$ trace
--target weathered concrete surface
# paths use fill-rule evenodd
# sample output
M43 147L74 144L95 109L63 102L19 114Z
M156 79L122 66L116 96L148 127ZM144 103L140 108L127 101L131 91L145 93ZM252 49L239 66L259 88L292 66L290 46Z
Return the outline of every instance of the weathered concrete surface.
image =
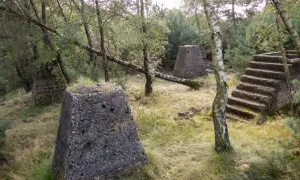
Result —
M277 87L278 91L274 102L273 101L273 105L271 111L277 110L285 106L291 102L291 97L289 93L288 85L286 80L285 80L280 84L281 85ZM289 67L290 73L291 82L293 80L300 80L300 64L298 63L296 63Z
M56 75L56 76L51 73L46 74L44 73L37 73L36 78L35 76L33 82L32 95L34 104L39 105L43 105L50 104L54 102L61 103L62 97L64 92L66 88L66 83L61 75Z
M80 87L73 90L69 89L65 91L63 101L60 118L59 126L56 143L55 153L53 163L53 171L55 179L75 180L112 179L130 174L134 169L139 168L147 164L148 160L143 147L139 140L137 129L127 101L124 92L120 89L113 87L98 87L88 88Z
M249 64L249 68L246 68L245 73L241 78L240 82L232 93L231 98L229 96L226 111L226 117L232 119L237 120L241 118L246 119L255 119L260 114L265 114L273 112L289 104L291 100L288 87L282 59L281 53L275 52L267 53L254 56L253 60ZM300 80L300 57L296 53L292 51L288 51L287 56L288 65L290 73L291 80Z
M198 46L194 45L186 45L180 47L178 53L174 69L173 71L173 75L178 77L185 78L191 78L196 77L201 75L205 75L208 73L204 70L206 70L206 66L201 54L200 49Z

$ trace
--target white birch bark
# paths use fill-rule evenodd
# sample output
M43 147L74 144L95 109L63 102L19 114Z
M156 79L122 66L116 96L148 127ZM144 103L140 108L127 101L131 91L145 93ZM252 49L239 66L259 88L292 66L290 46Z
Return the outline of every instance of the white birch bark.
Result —
M214 9L213 2L212 0L203 0L206 17L211 31L212 39L212 56L217 86L217 91L215 99L213 103L213 117L215 136L215 148L216 152L223 152L232 150L230 143L225 113L228 96L227 98L228 90L227 79L224 66L222 52L222 44L220 27L217 23L217 18L216 13Z

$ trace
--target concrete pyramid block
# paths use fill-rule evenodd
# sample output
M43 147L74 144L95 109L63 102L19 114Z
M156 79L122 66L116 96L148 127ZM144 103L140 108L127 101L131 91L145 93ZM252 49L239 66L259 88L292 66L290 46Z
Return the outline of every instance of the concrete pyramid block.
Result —
M191 78L207 74L206 70L206 66L201 54L200 49L198 46L194 45L186 45L180 47L178 52L176 61L175 66L173 71L173 75L178 77L185 78Z
M135 169L140 168L147 164L148 160L143 147L139 140L137 128L124 93L120 88L104 86L86 88L84 87L66 90L64 94L56 142L55 152L52 166L55 179L76 180L111 179L128 175Z

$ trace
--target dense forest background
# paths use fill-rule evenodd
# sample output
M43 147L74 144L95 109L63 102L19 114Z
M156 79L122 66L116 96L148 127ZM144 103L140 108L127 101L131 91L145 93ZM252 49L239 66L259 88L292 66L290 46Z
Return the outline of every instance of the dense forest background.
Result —
M201 1L184 1L181 9L165 9L162 4L146 1L145 21L147 29L146 33L141 32L141 21L138 4L134 1L102 1L99 5L102 24L98 24L96 4L92 1L45 1L45 24L62 34L65 38L60 38L50 32L47 38L51 40L51 47L45 44L45 37L42 29L26 19L11 15L3 10L1 12L1 42L0 46L1 68L0 91L1 95L20 87L30 90L31 82L41 65L52 61L59 54L61 60L60 64L68 75L68 81L74 81L82 76L89 77L95 81L104 76L101 58L86 51L70 43L74 39L84 44L88 44L96 49L100 49L101 43L99 28L103 28L104 47L108 54L118 57L123 60L142 66L143 62L143 48L141 40L145 41L149 49L150 66L152 70L161 69L173 66L179 46L190 44L199 45L205 58L211 61L210 38L210 32L205 17ZM269 2L245 0L233 1L221 0L216 2L222 35L224 59L228 67L242 72L254 54L279 50L279 42L274 8ZM34 19L41 19L42 13L42 1L27 1L2 1L1 6L10 8L16 12ZM298 32L300 31L299 12L300 6L298 0L287 0L284 4L292 21ZM108 61L108 71L114 80L119 83L125 81L125 74L131 71L127 68L123 68ZM285 39L285 46L288 50L294 48L290 35L286 34Z

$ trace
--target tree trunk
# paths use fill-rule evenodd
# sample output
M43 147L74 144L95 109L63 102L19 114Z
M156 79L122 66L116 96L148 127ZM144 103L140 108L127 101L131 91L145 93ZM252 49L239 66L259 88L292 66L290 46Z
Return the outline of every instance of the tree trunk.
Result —
M98 23L100 34L101 41L100 43L101 51L103 54L102 58L103 60L103 66L105 78L105 82L109 82L109 75L108 71L107 62L106 52L104 44L105 44L104 31L104 27L103 27L104 25L102 20L100 8L98 0L95 0L96 4L97 17Z
M227 77L226 77L224 65L222 57L222 44L220 28L217 22L217 16L216 16L212 0L203 0L205 13L207 18L208 23L211 30L212 38L212 50L213 60L215 75L217 86L217 91L215 99L213 103L213 116L215 135L215 149L217 153L223 152L230 151L232 148L230 144L226 118L225 113L228 96L227 98L228 89L227 82Z
M56 50L54 45L51 39L49 32L46 27L40 26L43 36L44 43L47 48L48 46L51 51L56 53L56 60L51 60L50 62L44 63L40 66L35 75L33 79L33 83L32 94L33 102L37 105L42 105L49 104L53 102L60 102L64 91L66 87L66 81L70 83L70 80L63 63L60 53ZM45 24L47 23L46 14L46 7L45 0L43 0L41 6L42 12L41 19L38 13L38 11L35 5L33 0L30 0L30 3L34 11L36 18L37 19ZM38 55L37 46L33 46L33 57L35 61L39 59ZM59 75L54 75L53 70L59 67Z
M62 60L61 54L56 50L54 45L50 37L49 33L46 29L42 28L43 33L44 37L45 44L49 46L51 50L52 51L56 53L56 59L59 65L61 71L67 83L70 84L70 80L71 82L69 75L68 75L65 67ZM46 13L46 5L45 0L42 0L42 22L45 24L47 24Z
M30 72L26 71L23 66L17 63L15 63L15 69L19 78L26 93L28 93L32 90L33 80L31 75ZM22 59L21 61L23 61Z
M235 9L235 0L232 0L232 20L234 30L233 28L234 31L236 27L236 22Z
M39 21L36 20L29 16L23 15L16 12L10 9L4 8L5 7L0 7L0 11L4 12L9 13L15 17L27 20L40 27L44 28L48 31L69 42L87 51L95 52L94 53L99 56L103 56L104 55L102 52L83 44L76 40L67 38L61 34L56 30L49 27ZM185 79L176 77L158 72L153 72L154 76L172 82L178 83L184 85L185 85L194 89L198 89L202 86L199 82L189 79ZM105 54L107 56L107 60L118 64L135 70L140 72L145 73L144 69L134 64L112 56Z
M86 36L88 43L89 46L93 48L94 46L93 47L93 42L91 37L91 33L89 27L88 21L86 15L85 15L86 13L85 2L84 0L80 0L81 4L81 10L77 4L73 1L76 7L80 13ZM90 63L94 63L92 64L96 65L96 58L93 52L88 52L90 60Z
M67 19L64 13L63 9L61 5L60 0L57 0L57 3L61 13L63 17L65 22L67 22Z
M67 83L70 84L70 78L67 72L61 57L61 55L55 48L51 39L48 31L47 28L40 26L40 27L42 31L45 45L49 46L50 50L56 53L56 59L59 65L61 71ZM39 17L37 9L33 1L34 0L30 0L30 3L34 11L36 17L38 21L42 22L45 26L47 22L46 15L46 5L45 0L42 0L42 5L41 3L42 9L42 18Z
M146 81L145 88L145 95L147 96L151 94L153 90L152 86L153 80L150 70L149 57L148 50L148 46L145 37L147 33L147 30L145 22L144 7L144 1L142 0L140 0L141 12L142 21L142 25L141 29L143 37L142 41L143 47L143 51L144 65Z
M235 38L236 35L236 30L235 32L236 27L236 23L235 8L235 1L237 0L232 0L232 22L233 26L232 30L233 36L232 35L234 46L236 44L236 40L235 39L236 37Z
M291 81L289 68L287 62L286 51L283 45L284 43L284 34L282 29L281 28L281 18L279 14L277 12L276 14L276 18L277 26L279 34L279 39L281 52L283 65L284 65L284 69L286 77L288 87L291 100L290 105L291 103L291 110L293 113L293 101L292 86Z
M272 0L273 4L280 16L283 21L284 24L287 30L292 37L293 41L297 51L297 55L298 53L300 56L300 39L298 34L287 13L284 9L282 4L283 3L278 0Z

